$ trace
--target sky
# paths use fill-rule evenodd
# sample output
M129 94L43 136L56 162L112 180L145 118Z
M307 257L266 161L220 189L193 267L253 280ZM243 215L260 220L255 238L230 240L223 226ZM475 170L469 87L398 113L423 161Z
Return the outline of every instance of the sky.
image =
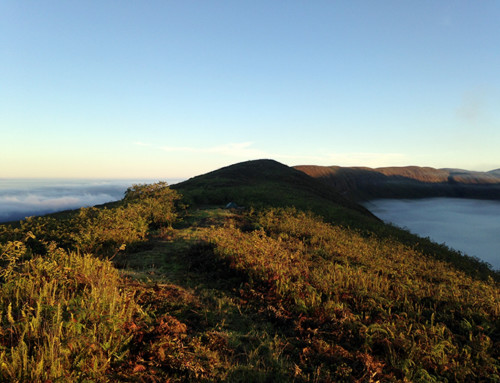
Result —
M370 1L167 1L42 1L4 0L0 2L0 177L117 178L187 178L238 162L269 157L288 165L393 166L411 165L486 170L500 168L500 2L492 0L474 1Z

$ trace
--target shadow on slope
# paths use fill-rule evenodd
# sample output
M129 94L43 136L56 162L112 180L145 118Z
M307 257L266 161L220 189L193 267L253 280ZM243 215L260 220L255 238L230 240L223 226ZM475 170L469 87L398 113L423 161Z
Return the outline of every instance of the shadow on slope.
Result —
M474 257L465 256L442 245L436 244L429 239L416 236L405 230L384 223L362 206L344 197L329 185L300 171L272 160L257 160L235 164L188 180L170 187L183 195L185 202L192 206L214 205L223 206L232 201L240 206L261 208L262 207L294 207L301 210L313 212L324 218L328 222L357 229L366 235L375 235L381 238L394 238L406 245L412 247L433 258L445 261L472 276L485 279L492 275L497 281L499 277L486 263ZM372 172L365 168L365 174L372 176Z

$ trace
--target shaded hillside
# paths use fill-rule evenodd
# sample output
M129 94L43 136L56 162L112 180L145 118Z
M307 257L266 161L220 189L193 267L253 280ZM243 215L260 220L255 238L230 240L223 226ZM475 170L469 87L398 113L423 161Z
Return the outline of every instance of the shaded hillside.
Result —
M364 167L312 166L296 166L295 168L317 179L334 188L343 195L356 200L364 200L378 198L412 198L435 197L447 197L493 199L500 199L500 172L497 170L489 172L476 172L458 169L436 169L428 167L419 167L415 166L401 167L372 168Z
M500 169L494 169L496 170L492 170L488 172L488 173L493 175L497 177L500 177Z
M225 205L229 202L233 202L240 206L251 207L278 206L283 207L294 206L300 209L311 210L334 221L339 221L347 225L359 226L359 222L372 221L379 221L368 210L344 197L330 187L304 173L273 160L257 160L239 163L196 177L172 186L172 188L182 193L189 204L202 205Z

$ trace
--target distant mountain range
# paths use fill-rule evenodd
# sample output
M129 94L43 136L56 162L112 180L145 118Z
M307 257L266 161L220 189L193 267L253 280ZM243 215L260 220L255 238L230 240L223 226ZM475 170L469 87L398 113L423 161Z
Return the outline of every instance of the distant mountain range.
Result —
M459 169L438 169L427 167L408 166L404 167L386 167L380 168L327 166L305 165L294 168L333 187L344 196L357 200L365 200L377 198L409 198L442 197L472 198L485 199L500 199L500 169L484 172L471 171Z

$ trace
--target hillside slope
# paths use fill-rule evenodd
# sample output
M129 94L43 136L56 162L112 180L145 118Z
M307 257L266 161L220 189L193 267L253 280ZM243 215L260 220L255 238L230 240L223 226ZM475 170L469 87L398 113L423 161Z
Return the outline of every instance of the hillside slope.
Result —
M411 198L434 197L452 197L490 199L500 199L500 176L497 171L485 172L476 172L458 169L438 169L427 167L410 166L406 167L388 167L382 168L323 166L306 165L294 167L334 188L343 195L356 200L363 200L379 198Z
M62 381L67 382L205 382L209 381L252 382L487 382L500 381L500 304L499 275L483 264L379 221L320 182L274 161L253 161L224 168L177 186L179 194L164 183L131 186L122 201L99 208L86 208L61 216L30 218L16 226L0 224L0 382ZM226 198L254 208L226 209L208 204L226 202ZM345 227L347 220L355 220L361 230ZM317 215L302 210L309 206L319 209Z
M332 188L313 178L297 170L273 160L257 160L234 164L171 186L172 188L182 193L189 204L202 205L225 205L229 202L233 202L240 206L251 207L277 206L282 207L293 206L300 209L309 210L320 214L330 220L339 221L347 225L359 226L365 222L378 221L378 219L364 207L342 196Z
M190 207L225 206L229 201L248 208L285 207L293 207L303 211L310 211L322 217L327 222L356 229L368 236L374 234L381 238L396 238L405 245L414 247L423 253L434 258L454 263L455 267L471 275L486 277L490 272L488 266L475 258L461 256L445 246L434 243L428 239L417 237L404 230L384 223L365 208L341 195L330 185L307 175L300 171L272 160L258 160L244 162L225 167L171 186L183 195L183 199Z

